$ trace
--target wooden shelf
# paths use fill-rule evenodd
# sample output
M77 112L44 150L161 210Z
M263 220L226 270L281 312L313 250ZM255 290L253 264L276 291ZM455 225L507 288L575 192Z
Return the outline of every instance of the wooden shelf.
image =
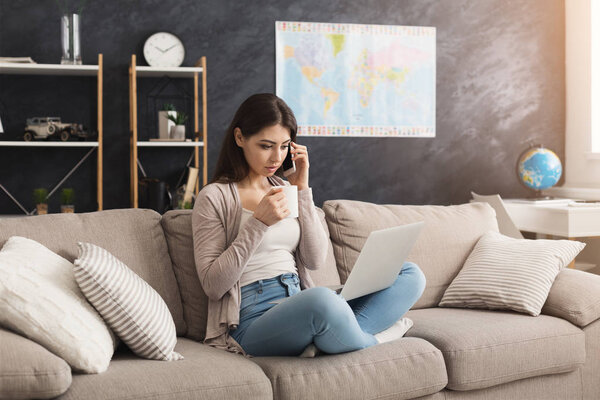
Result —
M67 148L65 147L91 148L84 157L63 179L64 180L79 167L80 163L88 157L94 150L97 154L96 169L96 188L97 210L103 210L103 53L98 53L98 63L93 65L51 64L23 63L0 63L0 74L25 75L68 76L87 76L96 78L96 83L97 91L96 95L97 105L97 141L76 141L70 142L48 141L33 141L29 142L21 141L4 141L0 140L0 147L56 147ZM55 189L58 189L62 182L56 185Z
M193 78L195 73L201 74L203 71L203 67L182 67L164 68L145 66L136 66L137 77L159 77L166 76L174 78Z
M76 76L98 76L99 65L83 65L41 64L19 63L0 63L0 74L36 75Z
M0 146L11 147L98 147L99 145L98 141L78 142L59 142L37 141L26 142L24 141L0 141Z
M160 68L145 66L137 66L136 55L132 54L129 69L130 153L130 195L131 207L138 208L139 187L138 168L142 166L138 158L138 147L147 147L163 148L172 147L193 147L194 168L202 169L202 187L208 183L207 148L207 96L206 73L206 57L201 57L197 62L195 67ZM193 98L193 132L201 132L201 136L190 142L148 141L138 141L138 94L137 79L145 77L161 77L167 76L171 78L188 78L193 79L194 100ZM200 130L199 108L202 104L202 130ZM200 154L199 147L203 147L202 168L199 162ZM195 193L200 191L200 182L196 180ZM203 90L199 93L199 85Z
M203 147L204 143L201 141L195 142L197 141L192 141L188 142L182 141L176 142L178 141L138 141L137 144L138 147Z

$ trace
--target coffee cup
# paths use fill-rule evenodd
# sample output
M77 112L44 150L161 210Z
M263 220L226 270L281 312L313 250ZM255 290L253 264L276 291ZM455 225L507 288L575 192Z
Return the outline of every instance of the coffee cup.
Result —
M288 186L275 186L275 188L282 188L287 200L287 207L290 211L290 214L285 218L297 218L299 214L298 213L298 187L295 185Z

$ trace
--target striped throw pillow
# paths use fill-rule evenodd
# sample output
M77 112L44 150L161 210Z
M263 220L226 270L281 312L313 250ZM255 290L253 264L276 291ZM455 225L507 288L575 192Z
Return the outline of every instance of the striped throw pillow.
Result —
M182 359L181 355L173 350L177 341L174 321L164 301L156 291L133 271L106 250L90 243L79 243L79 256L74 263L74 272L76 281L84 294L119 338L138 356L149 359L172 361Z
M511 310L538 316L548 296L551 287L560 270L569 264L586 245L578 241L562 240L535 240L510 238L499 233L490 231L482 236L467 259L462 269L446 290L439 304L440 307L455 307Z

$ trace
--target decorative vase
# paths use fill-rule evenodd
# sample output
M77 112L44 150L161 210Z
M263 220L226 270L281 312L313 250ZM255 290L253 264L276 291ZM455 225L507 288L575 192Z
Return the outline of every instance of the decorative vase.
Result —
M47 203L41 203L36 205L37 213L39 215L47 214L48 212L48 207Z
M175 111L158 111L158 123L159 131L158 138L163 139L168 139L171 129L175 126L174 122L168 119L168 116L171 115L176 118L177 112Z
M61 205L61 213L74 213L75 208L74 205Z
M75 64L80 65L82 62L80 44L80 15L74 13L69 15L66 14L61 17L61 43L62 51L61 64Z
M173 139L184 141L185 139L185 125L176 125L171 127L171 132L170 130L171 136L170 134L172 140Z

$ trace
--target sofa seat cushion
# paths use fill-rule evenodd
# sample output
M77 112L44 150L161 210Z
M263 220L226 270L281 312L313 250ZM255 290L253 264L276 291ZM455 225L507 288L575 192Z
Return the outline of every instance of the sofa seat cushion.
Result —
M231 399L272 399L272 392L270 382L261 369L247 358L208 346L179 336L175 351L185 355L184 360L165 362L139 358L127 349L120 347L110 364L108 370L101 374L93 375L73 374L73 381L69 390L59 399L82 399L111 400L141 398L148 399L174 399L178 400L208 398Z
M434 393L444 388L447 382L446 370L441 352L425 340L414 338L402 338L395 341L379 344L362 350L334 355L322 354L314 358L282 357L256 357L250 359L262 367L271 382L275 399L363 399L383 398L409 399Z
M44 399L53 398L65 392L72 382L71 368L64 360L50 352L40 345L26 338L8 330L0 329L0 399Z
M585 363L585 335L582 330L568 322L558 318L542 315L535 317L514 312L465 309L432 308L428 309L411 310L405 315L415 323L405 336L424 338L442 351L448 373L448 388L454 390L471 390L489 387L529 377L573 371Z

